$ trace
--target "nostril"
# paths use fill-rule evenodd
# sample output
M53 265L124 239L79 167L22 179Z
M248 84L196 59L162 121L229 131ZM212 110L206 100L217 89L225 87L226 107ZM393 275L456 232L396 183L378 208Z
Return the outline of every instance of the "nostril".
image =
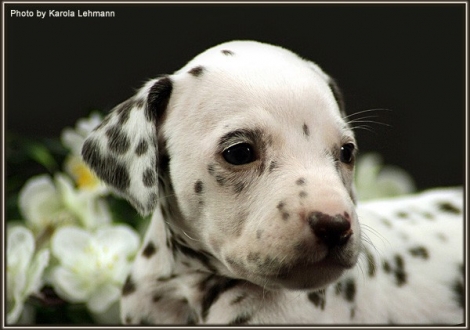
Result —
M325 214L321 212L312 212L308 218L308 222L315 235L329 247L339 246L345 244L348 240L352 233L350 220L348 214L343 215L339 214L332 216Z

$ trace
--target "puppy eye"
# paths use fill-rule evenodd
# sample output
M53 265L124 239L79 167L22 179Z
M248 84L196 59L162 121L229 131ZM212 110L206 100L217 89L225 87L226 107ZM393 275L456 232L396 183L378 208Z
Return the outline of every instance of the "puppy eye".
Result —
M340 152L340 161L344 163L349 164L354 160L354 144L350 143L349 143L342 145Z
M250 144L246 143L240 143L230 147L223 151L224 160L233 165L241 165L250 163L255 160L255 155L254 148Z

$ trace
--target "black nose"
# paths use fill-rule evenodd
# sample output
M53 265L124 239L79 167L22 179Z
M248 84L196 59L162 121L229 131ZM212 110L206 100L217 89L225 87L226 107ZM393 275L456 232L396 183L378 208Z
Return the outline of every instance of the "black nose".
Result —
M351 224L347 217L349 216L345 212L345 216L339 214L332 216L325 214L321 212L312 212L308 218L308 222L315 235L324 243L329 247L333 247L342 245L346 243L352 234Z

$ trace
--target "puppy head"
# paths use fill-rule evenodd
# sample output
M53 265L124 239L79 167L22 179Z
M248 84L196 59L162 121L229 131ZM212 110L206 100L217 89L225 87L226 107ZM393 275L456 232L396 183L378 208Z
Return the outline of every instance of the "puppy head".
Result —
M360 231L354 207L353 169L356 144L353 134L343 119L339 93L333 81L317 66L282 48L255 42L235 41L214 47L201 54L171 76L160 78L147 83L136 96L118 106L92 134L84 145L83 154L85 160L98 175L125 197L143 214L150 213L159 203L164 203L170 228L178 237L191 237L182 243L195 249L208 251L216 260L220 274L251 281L270 288L320 288L339 277L344 270L355 265L359 251ZM158 197L159 184L166 191Z

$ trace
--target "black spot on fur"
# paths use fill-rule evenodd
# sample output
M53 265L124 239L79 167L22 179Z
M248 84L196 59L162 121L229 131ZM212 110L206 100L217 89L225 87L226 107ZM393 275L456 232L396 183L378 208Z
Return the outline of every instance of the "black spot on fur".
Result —
M356 291L356 287L354 282L352 279L348 279L345 283L345 289L344 293L345 295L345 299L350 302L353 302L355 297Z
M168 276L161 276L157 278L157 282L167 282L179 276L176 274L172 274Z
M418 258L427 259L429 258L429 254L427 249L425 247L421 246L417 246L417 247L410 248L409 251L411 255Z
M125 133L122 132L122 128L118 126L112 126L106 131L106 135L108 138L108 146L110 150L118 154L123 154L127 152L130 146L130 142L128 137L127 137Z
M155 207L156 204L157 206L158 200L158 194L156 193L150 193L148 200L147 207L147 209L151 209Z
M246 324L251 320L252 316L248 314L244 313L243 313L239 315L234 319L232 320L227 324L232 325L241 325Z
M123 191L127 189L130 185L130 181L129 174L125 166L112 159L114 158L108 157L104 163L108 165L110 170L106 171L100 173L102 179L106 182Z
M299 196L301 198L303 198L307 196L308 195L307 192L303 191L300 191Z
M168 104L169 98L171 94L172 90L172 82L170 78L165 77L158 80L150 89L147 100L146 119L149 121L153 121L157 123L164 113Z
M399 218L408 218L409 216L409 214L405 212L401 211L396 214Z
M461 212L461 210L455 206L448 202L441 202L443 203L439 203L438 206L442 211L451 213L456 214L460 214Z
M130 115L131 110L134 105L134 100L130 99L117 106L116 110L115 110L118 115L118 121L120 125L124 125L128 120Z
M244 189L246 185L245 182L241 181L239 182L237 182L234 187L234 192L238 194L242 192Z
M201 250L197 251L194 250L173 240L172 244L175 248L186 256L190 258L195 259L201 262L206 268L212 272L216 272L216 269L212 265L210 261L210 260L214 258L210 253Z
M149 258L157 252L157 249L153 243L154 242L148 242L148 243L142 252L142 255L147 258Z
M154 294L152 297L152 302L156 303L160 301L163 297L163 294Z
M145 170L143 174L142 179L143 182L146 187L151 187L155 185L156 183L156 174L154 170L149 168Z
M434 215L432 213L428 212L423 212L422 215L424 217L427 219L433 221L431 220L435 220Z
M398 286L402 286L406 283L407 277L405 270L404 262L403 258L399 255L395 255L395 263L396 267L394 271L396 282Z
M131 316L127 315L125 318L125 324L131 324L132 320Z
M238 296L230 302L231 305L235 305L241 302L246 298L247 298L247 294L245 293L242 294Z
M200 180L198 180L195 184L194 186L194 190L197 194L201 194L203 191L203 182Z
M196 77L199 77L205 70L206 69L202 66L198 66L196 67L195 67L188 71L188 73Z
M113 157L111 156L103 156L100 154L99 147L96 141L91 139L86 140L82 149L82 156L84 160L97 175L105 182L111 185L119 190L124 191L130 186L130 178L126 167Z
M152 326L154 325L153 322L152 322L149 320L145 318L144 318L140 320L139 325L148 326Z
M139 98L135 100L135 105L137 109L141 109L145 107L145 104L146 100L142 98Z
M261 257L260 253L258 252L250 252L247 257L247 260L253 263L260 263Z
M312 292L308 294L308 298L315 306L320 308L323 310L325 307L325 302L326 304L325 297L325 291L323 290L318 291Z
M270 165L269 166L269 172L271 172L275 169L276 169L278 165L276 161L271 161Z
M215 178L217 183L221 186L225 186L226 184L226 178L220 175L216 175Z
M126 280L124 285L122 289L122 295L125 296L131 294L136 291L136 287L130 275L129 275Z
M459 279L460 280L455 281L453 285L452 286L453 291L455 295L455 298L457 302L460 307L465 308L465 293L464 286L463 282Z
M234 52L229 50L223 50L221 51L224 55L233 56L234 54Z
M384 261L382 267L383 265L383 269L386 273L390 273L391 271L391 267L389 262L388 261Z
M304 123L302 128L303 130L304 135L308 137L310 135L309 128L307 125L307 124Z
M285 221L287 221L290 216L290 214L284 210L285 205L286 204L282 201L278 203L277 208L281 213L282 219Z
M142 139L139 143L135 150L136 155L139 156L140 156L146 153L148 149L148 142L146 140Z
M355 307L351 308L350 313L350 319L353 319L355 315L355 308L353 308Z
M392 227L392 223L387 219L383 218L381 220L383 224L390 228Z
M297 179L295 183L300 186L306 185L305 184L305 178L302 177L298 179L298 181Z
M340 295L343 291L342 282L338 282L335 286L335 291L336 295Z
M200 284L200 288L201 292L206 292L202 298L202 309L201 314L204 321L206 319L210 308L217 300L222 293L232 288L241 282L239 281L241 280L231 279L215 275L210 275Z
M212 165L208 165L207 169L209 174L212 175L214 175L215 171L214 165L210 164Z
M259 239L261 238L263 230L259 229L258 229L256 233L256 238Z

